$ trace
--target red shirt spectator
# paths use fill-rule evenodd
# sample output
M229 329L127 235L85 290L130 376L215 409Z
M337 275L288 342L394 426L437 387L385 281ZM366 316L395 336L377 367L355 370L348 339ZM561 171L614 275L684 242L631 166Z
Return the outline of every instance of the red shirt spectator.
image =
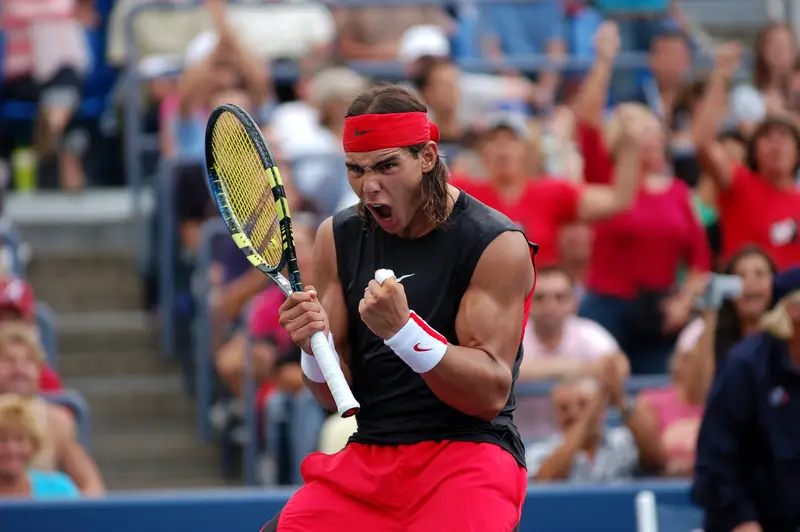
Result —
M790 190L780 189L746 167L738 166L732 171L732 181L728 187L719 191L719 203L723 249L723 256L730 257L749 244L754 244L765 250L775 263L780 271L800 264L800 235L797 230L800 225L800 189Z
M558 245L558 236L560 228L577 220L580 195L580 188L568 182L548 179L529 180L518 198L509 199L501 197L495 187L488 183L475 182L464 179L454 179L451 183L485 204L501 212L522 226L528 238L541 246L536 261L543 266L557 264L559 260Z
M594 221L606 218L624 210L632 203L635 187L636 175L634 171L623 171L616 177L614 186L599 186L581 187L569 182L545 177L530 179L525 162L531 148L529 144L531 135L522 119L514 114L500 114L491 118L483 130L478 143L481 157L490 180L483 182L473 182L467 179L454 179L453 184L487 205L498 210L522 226L528 238L540 245L538 259L542 265L553 265L559 262L558 234L563 227L577 221Z
M62 390L63 386L62 382L59 376L52 368L45 364L41 367L39 386L41 392L57 392Z
M626 299L634 298L641 289L660 291L669 289L675 282L677 272L685 264L692 270L707 271L710 266L710 253L704 231L694 213L689 187L675 178L664 190L654 191L641 187L633 207L627 211L603 222L596 223L593 253L587 280L587 288L601 294ZM613 165L600 130L584 123L579 123L577 132L578 142L585 161L584 170L586 182L607 183L611 178Z

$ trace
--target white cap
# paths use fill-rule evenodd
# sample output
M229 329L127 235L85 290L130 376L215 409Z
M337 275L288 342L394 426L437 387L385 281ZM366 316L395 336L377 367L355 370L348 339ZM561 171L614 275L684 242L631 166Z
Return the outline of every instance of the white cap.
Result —
M186 49L185 58L186 65L190 66L199 63L207 58L215 49L219 42L219 36L215 33L211 31L207 31L200 34L190 41Z
M409 64L420 58L425 56L446 57L450 56L450 45L447 37L444 31L441 27L434 25L419 25L410 28L404 32L400 39L398 57L399 61L405 64Z
M150 55L139 61L138 70L140 76L145 79L155 79L163 77L172 76L179 74L181 70L183 61L180 56L168 55Z

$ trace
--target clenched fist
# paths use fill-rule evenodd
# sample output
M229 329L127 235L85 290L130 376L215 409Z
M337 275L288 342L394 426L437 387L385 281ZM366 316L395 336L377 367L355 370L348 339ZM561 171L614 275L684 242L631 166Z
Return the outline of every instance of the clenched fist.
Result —
M394 336L408 321L411 316L403 286L394 277L390 277L381 284L374 280L370 281L364 293L364 298L360 301L358 309L362 320L375 335L385 340Z
M309 285L302 292L296 292L289 296L279 309L279 323L289 334L294 342L304 351L309 354L313 354L310 345L310 338L314 333L323 331L327 333L329 329L329 323L327 315L318 298L315 288Z

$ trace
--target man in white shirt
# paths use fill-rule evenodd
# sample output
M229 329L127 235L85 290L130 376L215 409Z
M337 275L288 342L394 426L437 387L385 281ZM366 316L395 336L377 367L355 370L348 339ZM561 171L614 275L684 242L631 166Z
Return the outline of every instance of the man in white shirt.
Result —
M628 360L621 352L617 342L602 326L590 320L576 316L578 300L574 283L566 272L558 268L540 268L537 273L537 283L530 310L530 319L526 326L523 342L523 359L520 369L519 382L529 382L555 380L581 376L596 375L601 361L608 357L613 357L623 377L627 378L630 372ZM524 439L528 441L546 438L558 432L549 398L526 396L519 394L515 419Z
M526 327L523 343L524 357L520 370L520 380L528 382L563 378L585 374L593 374L599 360L607 356L614 356L626 377L629 373L628 362L614 338L601 326L594 321L576 316L577 302L574 285L567 273L558 268L543 268L538 271L537 284L530 310L530 320Z

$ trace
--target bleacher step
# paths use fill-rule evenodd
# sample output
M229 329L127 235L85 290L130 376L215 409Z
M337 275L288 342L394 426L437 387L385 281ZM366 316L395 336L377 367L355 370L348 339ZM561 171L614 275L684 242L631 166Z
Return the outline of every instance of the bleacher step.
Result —
M117 375L125 372L134 374L163 372L169 368L164 362L163 358L153 354L157 348L155 336L148 315L142 311L110 311L108 312L83 312L61 313L56 315L55 322L62 362L66 366L62 370L66 375L89 376L106 373Z
M54 251L42 252L34 250L33 257L28 267L28 276L34 286L38 298L48 303L57 313L80 312L135 311L142 308L142 289L140 269L136 258L131 252L99 251L88 253L77 251Z
M216 473L210 471L203 475L199 474L187 477L163 476L159 478L116 478L107 481L107 488L117 493L131 491L152 491L195 490L200 491L209 488L241 487L241 482L237 480L227 480L222 478ZM265 516L265 521L272 517Z
M185 395L180 374L164 374L166 375L111 376L76 378L66 379L66 385L81 392L92 409L93 414L97 419L110 417L137 420L181 417L190 419L194 411L194 406L190 398Z

